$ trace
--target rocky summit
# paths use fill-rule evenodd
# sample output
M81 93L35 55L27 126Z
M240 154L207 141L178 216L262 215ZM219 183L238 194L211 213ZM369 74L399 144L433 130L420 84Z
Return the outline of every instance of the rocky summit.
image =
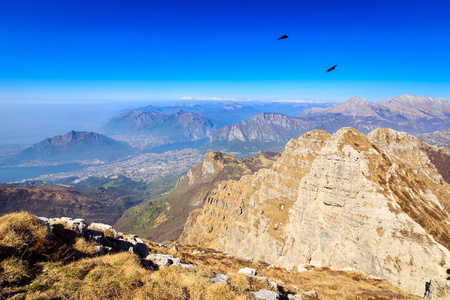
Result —
M366 135L348 126L331 135L321 130L313 130L287 143L284 153L270 169L263 169L253 175L243 176L239 181L224 181L212 192L203 208L192 212L179 242L215 248L232 254L260 260L287 268L302 268L312 265L320 267L343 268L354 268L370 276L386 279L409 292L422 296L427 292L434 291L433 299L447 299L450 295L450 285L446 279L450 261L450 220L448 212L450 207L450 185L444 180L423 149L423 143L411 135L388 129L377 129Z

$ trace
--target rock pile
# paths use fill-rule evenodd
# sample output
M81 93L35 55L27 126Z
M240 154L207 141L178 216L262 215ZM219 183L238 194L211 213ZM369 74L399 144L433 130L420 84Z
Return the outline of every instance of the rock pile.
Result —
M174 265L189 268L195 267L194 265L186 264L182 264L179 258L175 258L171 255L157 254L150 254L146 244L135 235L123 235L122 233L118 232L111 226L106 224L98 223L87 224L84 219L74 219L66 217L56 218L51 218L39 217L37 218L49 228L50 234L54 230L54 226L59 224L64 226L64 228L73 231L78 237L82 237L96 243L97 255L103 255L127 251L136 255L141 259L143 265L152 269L158 269Z

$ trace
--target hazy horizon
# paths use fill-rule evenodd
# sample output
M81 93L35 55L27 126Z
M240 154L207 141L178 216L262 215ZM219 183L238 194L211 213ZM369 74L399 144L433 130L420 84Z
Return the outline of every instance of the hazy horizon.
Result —
M297 1L230 1L224 2L186 1L137 1L129 2L97 0L88 2L19 0L0 2L0 67L0 144L31 143L72 130L98 130L105 119L124 109L130 109L151 104L162 105L190 100L195 101L286 101L342 102L353 96L359 96L373 102L405 94L450 99L450 59L447 52L450 45L450 24L447 20L450 2L446 0L422 1L384 0L371 3L351 0L343 2L327 0L313 2ZM290 37L282 40L277 39L285 34ZM327 73L327 69L335 65L336 69Z

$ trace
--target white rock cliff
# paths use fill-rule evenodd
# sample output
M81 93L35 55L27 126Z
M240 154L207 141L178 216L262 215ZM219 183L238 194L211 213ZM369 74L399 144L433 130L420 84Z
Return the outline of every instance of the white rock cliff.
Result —
M193 211L188 221L180 241L218 249L242 257L250 257L287 268L298 267L308 264L338 268L355 268L369 275L386 279L409 292L422 296L425 292L425 283L429 281L440 282L433 299L450 297L450 286L444 278L450 265L449 211L450 205L450 185L444 181L424 152L420 151L421 142L411 135L387 129L376 129L367 136L351 128L343 128L332 135L318 130L311 131L288 143L282 156L270 169L260 170L257 174L243 177L238 181L224 181L212 194L202 210Z

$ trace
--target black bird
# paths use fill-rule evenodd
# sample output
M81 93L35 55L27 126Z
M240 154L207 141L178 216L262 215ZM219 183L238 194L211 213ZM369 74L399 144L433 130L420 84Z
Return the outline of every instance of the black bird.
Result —
M325 72L330 72L336 68L337 66L338 65L334 65L334 66L326 70L328 71Z
M279 40L288 38L288 35L284 35L279 38L277 39Z

